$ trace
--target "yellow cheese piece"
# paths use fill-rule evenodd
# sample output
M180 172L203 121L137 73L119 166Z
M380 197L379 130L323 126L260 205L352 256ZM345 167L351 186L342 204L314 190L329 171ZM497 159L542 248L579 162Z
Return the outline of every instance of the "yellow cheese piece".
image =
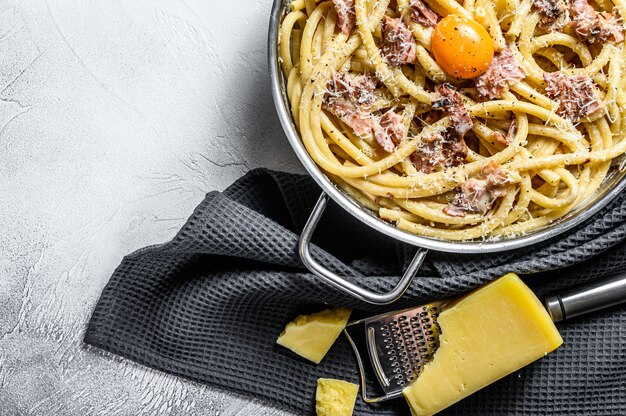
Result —
M287 325L277 340L277 344L286 347L301 356L317 364L321 361L346 326L351 310L343 308L325 310L308 315L301 315Z
M316 416L352 416L356 399L359 389L358 385L341 380L330 379L318 378L316 393Z
M562 344L562 339L551 319L539 300L517 275L510 273L446 306L439 316L438 321L441 329L440 344L431 362L426 365L419 377L403 391L414 416L432 415L468 396L480 389L542 357Z

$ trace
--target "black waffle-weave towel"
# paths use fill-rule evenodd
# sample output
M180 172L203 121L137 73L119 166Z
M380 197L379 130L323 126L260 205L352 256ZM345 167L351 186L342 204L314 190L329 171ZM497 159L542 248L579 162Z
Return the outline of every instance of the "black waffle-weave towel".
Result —
M329 305L351 307L365 314L381 311L353 299L321 282L303 268L296 251L298 236L321 190L308 177L265 170L254 170L222 192L210 192L171 242L143 249L124 258L101 295L85 334L85 342L163 371L260 398L297 414L313 415L316 380L323 376L359 382L353 356L346 339L340 338L319 366L313 365L274 343L285 324L301 313L319 310ZM558 325L565 342L556 352L487 388L441 413L445 415L579 415L626 416L626 308L618 307ZM626 196L621 196L594 218L560 238L523 250L487 256L465 256L431 253L405 297L390 309L405 307L467 291L511 270L523 274L527 283L540 295L626 270ZM329 207L315 233L316 256L330 268L376 291L390 290L412 255L412 249L375 232L335 206ZM372 407L357 400L355 415L409 415L408 407L402 398Z

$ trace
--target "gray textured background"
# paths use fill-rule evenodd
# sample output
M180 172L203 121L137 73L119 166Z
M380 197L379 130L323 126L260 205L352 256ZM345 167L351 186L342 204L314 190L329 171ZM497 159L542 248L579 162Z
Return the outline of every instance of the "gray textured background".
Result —
M260 166L290 171L301 169L281 130L273 108L267 74L265 41L271 1L218 0L0 0L0 327L0 415L286 415L260 403L150 370L81 344L86 322L101 291L122 256L143 246L169 240L209 189L222 189L249 169Z

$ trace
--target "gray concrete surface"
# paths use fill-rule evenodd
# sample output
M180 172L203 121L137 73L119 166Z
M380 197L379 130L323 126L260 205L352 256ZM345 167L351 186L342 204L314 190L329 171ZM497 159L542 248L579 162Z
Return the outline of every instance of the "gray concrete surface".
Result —
M0 0L0 415L287 415L264 404L151 370L86 346L82 342L85 325L104 285L124 255L146 245L163 242L172 237L207 191L223 188L250 169L261 166L291 171L302 170L282 133L271 102L266 65L266 34L271 0L254 1L236 0Z

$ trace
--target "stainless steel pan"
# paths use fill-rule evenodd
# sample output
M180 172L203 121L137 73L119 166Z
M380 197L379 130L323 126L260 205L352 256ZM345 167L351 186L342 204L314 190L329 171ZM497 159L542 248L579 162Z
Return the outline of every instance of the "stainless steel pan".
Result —
M401 297L408 287L421 264L428 250L455 253L490 253L518 249L559 235L588 219L604 207L626 187L626 172L613 168L597 192L564 217L542 228L525 235L491 241L450 242L416 235L396 228L378 217L334 185L315 163L305 149L291 115L286 90L286 80L282 73L278 60L278 40L279 26L283 18L288 12L289 0L274 0L270 20L268 42L269 67L273 97L278 115L287 137L296 154L308 172L319 185L323 191L301 235L299 246L299 254L305 266L313 273L339 289L359 299L374 304L389 304ZM382 233L418 248L417 253L397 285L388 293L375 293L352 283L325 268L312 257L310 250L310 240L317 224L323 213L330 197L344 209L364 223Z

